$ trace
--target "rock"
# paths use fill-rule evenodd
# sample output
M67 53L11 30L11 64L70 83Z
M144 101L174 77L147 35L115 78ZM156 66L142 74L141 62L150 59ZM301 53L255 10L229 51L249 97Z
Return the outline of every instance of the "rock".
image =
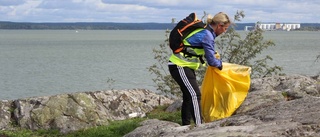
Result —
M12 101L4 100L2 101L0 101L0 129L6 128L7 126L8 125L12 123L10 123L11 121L11 111L12 111L11 107Z
M16 123L17 127L34 130L41 129L56 129L63 133L69 132L96 126L105 125L114 120L122 120L134 117L143 117L148 112L152 111L154 107L161 105L170 104L173 102L172 100L160 95L158 95L151 91L142 89L134 89L132 90L113 90L105 91L83 92L68 94L63 94L51 96L35 97L10 101L4 101L0 102L1 111L0 112L0 126L1 130L10 128L10 123Z
M320 136L320 91L318 87L319 81L306 76L298 75L293 75L289 76L277 76L258 79L253 79L251 85L250 91L246 99L233 115L230 117L203 124L192 128L184 126L175 127L171 125L170 130L159 128L158 131L154 131L147 135L154 136L170 137L177 136L181 137L198 136L204 137L221 136ZM141 132L146 131L149 126L145 122L143 126L128 134L128 136L141 135L145 135ZM152 123L151 127L156 124Z
M166 121L162 121L155 119L150 119L152 120L148 120L141 122L141 126L136 129L132 132L124 136L125 137L149 137L156 136L164 132L172 131L170 130L172 129L176 129L173 127L180 127L180 125L176 123Z
M182 100L181 99L179 100L175 100L170 106L169 105L165 111L168 112L174 112L180 110L182 105Z

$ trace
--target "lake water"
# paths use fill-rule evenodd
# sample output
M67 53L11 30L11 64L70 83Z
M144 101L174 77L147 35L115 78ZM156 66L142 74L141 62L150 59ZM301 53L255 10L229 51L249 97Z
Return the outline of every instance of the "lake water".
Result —
M158 47L165 39L165 31L159 30L52 30L0 30L0 100L13 99L37 96L56 95L54 94L113 89L121 89L144 88L155 91L155 87L147 68L156 62L153 58L152 49ZM320 62L315 62L316 56L320 54L319 38L320 32L294 32L276 31L263 33L266 39L271 39L275 42L277 46L267 49L263 54L269 54L274 60L270 63L284 67L284 73L293 74L316 75L320 70ZM247 33L242 31L242 34Z

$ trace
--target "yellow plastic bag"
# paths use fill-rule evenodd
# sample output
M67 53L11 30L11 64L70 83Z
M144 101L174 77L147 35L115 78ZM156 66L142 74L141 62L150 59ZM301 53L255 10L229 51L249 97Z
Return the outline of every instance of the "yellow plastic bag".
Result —
M205 122L209 122L223 118L231 116L234 112L242 103L245 99L247 95L250 85L250 73L251 69L250 67L234 64L223 62L223 68L221 71L214 67L209 67L207 68L201 88L202 95L201 100L202 114Z

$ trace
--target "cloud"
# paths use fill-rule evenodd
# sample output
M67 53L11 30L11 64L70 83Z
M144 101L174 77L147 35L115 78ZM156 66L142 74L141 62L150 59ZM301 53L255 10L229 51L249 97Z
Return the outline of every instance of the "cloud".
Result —
M25 3L25 0L0 0L0 5L3 6L8 6L21 5Z
M70 10L82 10L89 6L85 4L89 4L85 2L86 1L72 0L66 0L62 2L60 1L62 0L42 0L42 1L37 8L40 8L49 10L53 9L53 10L57 9Z
M226 12L231 18L235 14L237 10L244 10L246 16L243 20L243 22L255 22L259 21L266 22L276 21L287 22L320 22L320 15L317 14L320 12L320 1L316 0L271 0L267 1L263 0L235 0L221 1L215 0L211 1L203 0L158 0L156 1L134 0L56 0L0 0L0 15L2 15L1 20L13 21L36 22L162 22L170 23L172 18L181 19L190 13L195 12L200 16L202 16L204 11L208 13L214 14L221 11Z
M103 3L99 1L93 0L88 0L80 2L81 1L70 1L62 3L56 0L45 0L37 7L42 9L47 15L56 18L62 17L58 20L63 21L69 21L76 22L83 21L88 22L88 21L92 22L93 21L100 22L104 21L105 22L131 22L135 20L139 22L139 19L146 19L151 18L147 15L152 15L156 9L144 6L139 5L123 4L109 4ZM55 17L55 15L59 15ZM140 22L144 21L142 20Z
M110 4L120 4L139 5L156 8L179 8L177 9L186 8L190 9L189 8L195 9L193 8L200 8L196 6L203 6L208 5L206 1L204 0L196 0L198 1L190 0L160 0L154 1L136 0L118 0L120 1L114 0L102 0L103 3Z

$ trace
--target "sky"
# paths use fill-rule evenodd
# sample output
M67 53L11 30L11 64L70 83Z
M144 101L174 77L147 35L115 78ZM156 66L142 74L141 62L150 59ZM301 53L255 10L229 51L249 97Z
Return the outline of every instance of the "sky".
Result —
M108 22L131 23L147 23L151 22L158 23L171 23L172 19L181 20L192 12L198 13L197 14L200 19L205 12L213 15L219 12L226 12L232 20L237 11L244 11L245 16L240 23L270 22L289 23L320 23L320 0L155 0L73 0L0 0L0 21L25 22Z

